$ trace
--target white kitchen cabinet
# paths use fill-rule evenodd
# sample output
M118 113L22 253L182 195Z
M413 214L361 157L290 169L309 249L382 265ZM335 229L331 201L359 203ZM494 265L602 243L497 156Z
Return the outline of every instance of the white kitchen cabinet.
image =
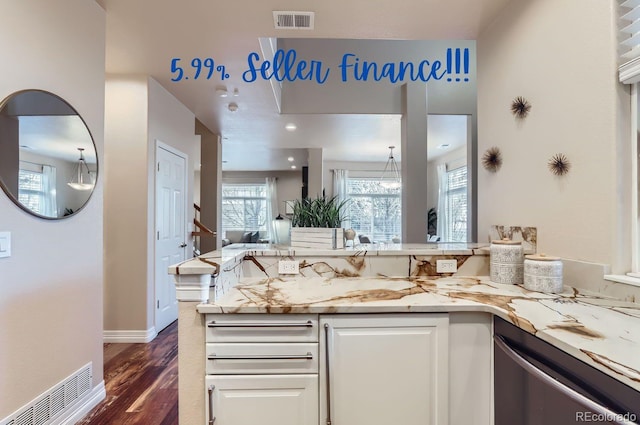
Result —
M210 425L318 425L318 315L209 314L206 320L206 368L205 387L207 404L205 424Z
M387 425L391 424L412 425L440 425L448 423L448 381L449 375L448 314L423 314L400 314L320 315L320 425Z
M307 375L210 375L206 377L207 396L208 404L206 411L208 424L223 425L318 425L318 379L316 373Z

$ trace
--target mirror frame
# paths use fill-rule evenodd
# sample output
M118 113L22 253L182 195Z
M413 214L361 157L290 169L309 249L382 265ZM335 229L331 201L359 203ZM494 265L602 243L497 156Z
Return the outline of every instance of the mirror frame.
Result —
M84 209L91 199L96 188L100 172L98 152L92 132L81 114L68 102L60 96L46 90L40 89L24 89L12 93L6 96L0 103L0 112L4 109L7 103L12 99L21 94L29 92L37 92L51 96L62 102L73 111L83 123L91 140L92 145L96 156L95 171L95 179L94 186L86 199L82 205L70 214L59 217L55 217L45 216L37 213L22 204L14 194L8 188L0 173L0 186L9 199L22 210L35 217L47 220L63 220L74 216Z

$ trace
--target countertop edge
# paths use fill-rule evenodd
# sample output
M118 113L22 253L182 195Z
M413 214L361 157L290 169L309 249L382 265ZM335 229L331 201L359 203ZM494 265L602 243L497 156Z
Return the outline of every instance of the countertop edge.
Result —
M482 312L497 316L507 321L593 367L640 392L640 380L624 374L600 359L591 356L578 347L571 344L548 333L543 329L534 329L527 320L523 320L496 306L470 301L459 305L418 305L396 306L358 305L331 306L322 304L301 307L289 306L284 308L274 307L246 306L238 308L226 308L212 304L200 304L195 307L200 314L328 314L403 313L433 313Z

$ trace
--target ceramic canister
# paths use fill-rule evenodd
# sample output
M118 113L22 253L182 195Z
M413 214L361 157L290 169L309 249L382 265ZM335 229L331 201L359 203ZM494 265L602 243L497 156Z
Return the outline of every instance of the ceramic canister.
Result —
M560 258L548 256L544 254L537 254L535 255L527 255L524 261L524 287L529 290L533 291L549 293L558 293L563 291L563 264Z
M519 284L523 283L523 272L524 262L523 248L521 243L505 238L505 239L492 241L490 247L490 281L503 284Z

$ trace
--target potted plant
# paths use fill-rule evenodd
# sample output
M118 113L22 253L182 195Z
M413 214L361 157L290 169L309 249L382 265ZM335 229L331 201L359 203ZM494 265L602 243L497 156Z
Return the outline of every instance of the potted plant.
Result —
M324 196L313 199L307 198L296 200L292 203L293 212L291 220L292 225L291 232L291 247L318 248L325 248L336 249L344 247L344 237L341 223L344 219L344 215L343 210L348 200L340 201L336 197L328 198Z

